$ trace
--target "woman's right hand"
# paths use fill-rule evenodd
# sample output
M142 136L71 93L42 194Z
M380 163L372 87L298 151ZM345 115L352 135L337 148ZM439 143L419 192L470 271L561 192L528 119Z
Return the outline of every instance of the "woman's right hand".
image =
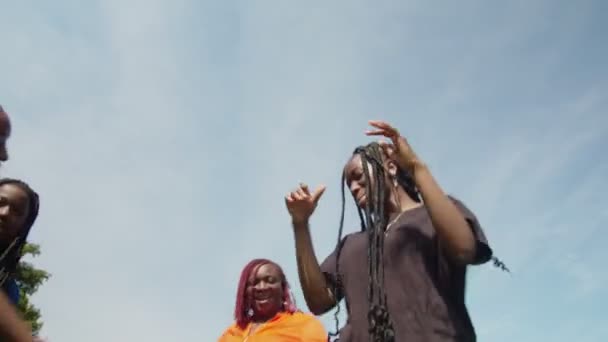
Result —
M299 187L285 197L286 206L292 218L292 222L295 224L302 223L307 223L310 217L314 211L320 198L324 192L326 188L325 186L320 186L311 194L307 185L301 183Z

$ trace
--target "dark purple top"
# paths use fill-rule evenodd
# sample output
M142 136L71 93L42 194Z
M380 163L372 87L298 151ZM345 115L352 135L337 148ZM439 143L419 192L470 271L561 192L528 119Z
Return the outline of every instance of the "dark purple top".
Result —
M426 207L422 206L403 213L392 225L385 238L384 251L385 293L397 341L434 342L475 342L476 336L465 303L465 289L466 267L454 264L445 255L440 245ZM342 247L339 260L339 277L335 277L336 263L336 250L322 263L321 268L331 283L338 286L338 298L345 298L348 312L348 320L340 332L340 342L369 342L368 327L368 283L367 232L358 232L347 235L342 241ZM470 225L477 240L477 253L474 264L486 263L491 257L492 251L474 214L459 201L451 197Z

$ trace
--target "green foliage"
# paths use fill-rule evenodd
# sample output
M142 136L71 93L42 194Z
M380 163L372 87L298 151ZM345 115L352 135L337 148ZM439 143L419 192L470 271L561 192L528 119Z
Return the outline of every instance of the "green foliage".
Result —
M31 325L34 335L37 335L43 324L40 311L31 302L31 296L36 293L40 286L49 279L51 275L44 270L38 269L28 262L20 261L17 268L16 280L20 288L20 298L18 308L26 321L28 321ZM39 245L33 244L26 244L23 249L23 255L29 255L33 257L40 255L40 249Z

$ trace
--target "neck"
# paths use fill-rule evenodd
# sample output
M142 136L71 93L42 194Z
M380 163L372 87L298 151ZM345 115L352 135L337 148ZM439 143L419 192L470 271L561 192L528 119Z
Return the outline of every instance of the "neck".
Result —
M399 186L391 191L390 198L388 202L389 207L388 210L389 217L397 215L403 212L417 207L421 205L421 204L415 201Z

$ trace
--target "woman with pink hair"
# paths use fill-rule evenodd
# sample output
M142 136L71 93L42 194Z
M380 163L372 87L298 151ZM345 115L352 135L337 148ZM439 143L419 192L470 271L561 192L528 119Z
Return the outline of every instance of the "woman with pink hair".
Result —
M328 335L322 324L315 316L299 311L296 307L287 280L281 267L274 262L266 259L254 259L247 264L242 271L237 291L234 315L235 323L225 330L217 342L227 342L246 341L250 342L275 341L297 341L326 342Z

